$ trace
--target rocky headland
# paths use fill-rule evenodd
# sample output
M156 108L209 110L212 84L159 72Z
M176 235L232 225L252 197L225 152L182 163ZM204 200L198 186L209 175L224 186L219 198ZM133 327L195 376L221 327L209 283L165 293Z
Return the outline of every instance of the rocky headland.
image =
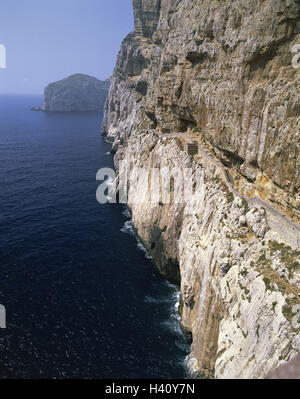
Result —
M104 104L108 93L110 82L109 80L101 81L91 76L83 74L76 74L64 79L50 84L45 88L44 95L44 104L42 108L32 108L33 111L56 112L99 112L103 110Z
M299 145L300 119L300 68L293 66L292 48L300 42L300 0L239 1L189 0L133 0L135 28L123 41L105 107L103 134L112 141L119 181L125 164L128 175L128 204L136 232L164 275L180 285L181 295L180 313L182 325L192 336L191 352L187 364L190 375L203 378L264 378L300 353L300 227L300 167ZM162 201L163 186L158 198L153 198L153 170L177 171L169 190L170 201ZM194 189L189 199L175 200L176 179L181 172L187 173ZM186 149L191 137L198 145L198 153L190 154ZM143 179L139 176L137 167L147 172ZM164 185L157 179L155 187Z

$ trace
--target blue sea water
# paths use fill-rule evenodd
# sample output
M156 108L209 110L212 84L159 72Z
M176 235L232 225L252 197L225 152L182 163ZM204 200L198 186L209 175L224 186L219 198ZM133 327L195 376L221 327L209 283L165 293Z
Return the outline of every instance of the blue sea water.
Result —
M0 96L0 303L7 308L7 329L0 330L0 378L168 378L185 377L184 363L188 347L180 330L176 308L178 290L163 279L132 232L131 223L122 205L99 205L96 200L96 172L100 167L113 167L113 158L108 154L110 147L99 135L101 116L97 114L48 114L31 112L29 107L41 105L42 98L35 96Z

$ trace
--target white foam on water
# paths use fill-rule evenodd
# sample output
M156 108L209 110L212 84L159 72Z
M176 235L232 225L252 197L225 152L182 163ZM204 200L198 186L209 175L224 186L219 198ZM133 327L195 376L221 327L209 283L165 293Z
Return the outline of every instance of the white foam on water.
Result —
M179 314L180 298L180 292L177 286L165 280L165 283L172 291L170 295L156 298L147 295L144 299L144 303L157 304L169 304L170 308L170 318L166 320L161 323L162 327L176 334L178 337L175 342L176 346L181 350L188 352L189 350L189 345L182 340L183 334L180 323L181 319ZM133 225L131 218L130 220L126 221L124 225L121 230L123 233L132 235L136 238L137 242L137 247L144 252L146 259L152 259L147 250L139 239L135 233ZM124 217L130 217L129 209L125 209L123 213ZM179 361L184 365L187 363L186 356Z
M138 249L140 249L143 253L144 251L144 254L146 258L146 259L151 260L152 260L152 258L145 247L144 246L137 237L137 242L138 240L137 245Z
M156 298L148 296L145 297L144 300L147 303L160 304L169 304L169 318L161 323L162 327L167 330L171 331L182 338L183 333L181 327L180 323L181 319L179 314L180 298L180 292L178 289L178 287L168 282L165 283L174 291L169 295ZM181 349L186 350L185 343L180 341L175 344Z
M178 335L182 335L182 331L180 326L179 321L171 317L171 320L164 321L162 324L163 327L168 330L177 334Z
M175 344L179 349L184 351L187 352L188 352L190 348L188 344L186 342L182 341L177 341L176 339ZM183 357L182 361L185 362L186 357Z
M135 235L135 234L132 222L130 219L128 222L127 220L121 230L122 233L123 231L123 233L131 235Z
M173 289L177 292L178 291L178 287L174 284L170 282L167 280L165 280L165 284L169 287Z
M181 318L179 314L180 298L180 292L176 286L168 282L167 281L167 285L174 290L169 300L170 302L170 319L166 320L167 321L162 322L162 326L167 329L175 333L179 336L182 337L183 333L180 324ZM181 349L184 345L184 343L178 342L177 344Z
M114 144L113 143L111 140L107 139L107 137L104 139L106 143L110 144Z
M137 248L143 252L146 258L146 259L151 260L152 258L145 247L144 246L135 233L133 225L131 220L127 220L121 230L123 233L131 235L135 237L137 242ZM126 212L128 212L128 210L123 211Z
M188 370L188 362L190 358L190 355L186 355L188 356L184 357L182 363L185 369ZM190 348L187 344L187 349L188 347L187 351L190 352Z
M129 211L127 207L122 213L124 217L125 216L126 218L130 218L131 216Z
M171 304L172 301L170 297L159 297L157 298L149 296L146 296L144 299L145 302L147 303L160 304L167 303Z

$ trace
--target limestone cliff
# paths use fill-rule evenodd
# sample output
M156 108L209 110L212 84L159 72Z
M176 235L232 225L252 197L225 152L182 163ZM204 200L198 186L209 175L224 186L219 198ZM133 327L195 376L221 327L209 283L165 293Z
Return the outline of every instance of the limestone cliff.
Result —
M300 42L300 0L239 1L189 0L134 0L135 29L122 43L105 108L103 133L114 141L115 164L121 175L125 164L129 175L128 204L137 233L166 277L180 283L182 300L182 326L191 332L193 339L187 368L192 375L213 378L264 378L268 373L300 351L299 320L300 289L299 260L299 224L300 212L299 193L300 69L292 65L292 46ZM162 201L164 186L159 178L153 186L154 170L177 170L169 189L170 201ZM189 199L175 200L176 180L181 173L187 175L193 189ZM199 153L193 157L184 152L184 145L189 136L199 144ZM140 177L137 167L146 169L146 176ZM161 189L155 199L153 187Z
M109 85L109 80L105 81L101 81L91 76L82 74L76 74L54 83L49 84L45 89L44 94L44 104L42 110L46 112L77 112L102 111L108 93Z

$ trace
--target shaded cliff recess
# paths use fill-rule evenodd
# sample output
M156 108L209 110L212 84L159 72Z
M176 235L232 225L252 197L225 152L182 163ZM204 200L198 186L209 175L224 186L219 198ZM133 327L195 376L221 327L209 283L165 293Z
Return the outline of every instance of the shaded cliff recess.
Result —
M133 0L135 28L123 41L106 101L102 133L113 142L116 169L126 165L129 177L128 204L136 231L163 274L173 281L179 281L181 293L181 324L193 337L187 368L192 376L210 378L264 378L279 366L294 358L300 351L300 259L299 240L300 198L299 194L300 178L299 134L300 130L300 69L294 66L292 48L300 42L300 0L241 1L175 0ZM172 188L170 202L154 201L150 183L153 178L153 170L175 170L188 171L188 176L194 180L194 192L189 200L175 201ZM139 178L136 167L146 170L146 179ZM193 151L186 150L192 141Z

